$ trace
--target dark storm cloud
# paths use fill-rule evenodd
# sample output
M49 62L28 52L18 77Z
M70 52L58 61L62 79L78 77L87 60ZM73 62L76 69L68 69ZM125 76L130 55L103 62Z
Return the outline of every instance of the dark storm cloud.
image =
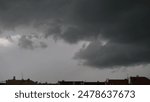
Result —
M47 22L52 18L59 19L61 18L61 15L65 12L63 11L67 8L67 4L71 1L69 0L12 0L0 0L0 22L4 25L2 26L9 27L13 27L21 25L29 25L31 23L41 24Z
M66 42L73 43L80 41L86 40L91 43L85 48L83 48L76 54L75 58L79 59L83 59L85 64L97 67L104 67L125 66L134 65L148 63L150 62L149 51L150 53L150 42L149 38L150 31L149 27L150 23L149 17L150 18L150 0L12 0L0 0L0 22L2 27L6 28L32 24L38 28L44 25L44 36L47 37L52 36L57 39L58 38L64 39ZM26 43L22 45L25 46L32 45L33 42L26 39L23 39ZM101 45L100 40L107 40L107 44Z
M77 34L75 35L80 37L76 37L72 36L76 39L79 40L84 37L84 38L93 37L97 37L100 35L114 42L120 42L118 43L126 42L124 43L136 42L134 43L145 40L149 34L149 20L150 14L149 12L150 8L149 6L150 2L147 0L114 0L116 1L108 0L82 0L77 3L71 18L69 19L77 26L76 29L78 29L73 31L69 33L71 34L77 31L77 30L82 32L78 33L75 33Z
M83 29L87 28L85 32L90 32L90 35L86 33L82 32L83 36L85 36L85 38L93 36L103 38L109 42L104 46L103 46L99 43L99 39L95 39L95 41L91 42L87 48L83 48L76 54L76 58L84 60L84 64L102 68L107 67L125 66L143 64L147 63L146 64L150 62L149 51L150 53L150 41L149 39L150 35L150 31L149 27L150 23L149 17L150 19L150 6L149 8L150 2L147 0L114 0L116 1L108 0L96 0L92 1L88 0L89 1L84 1L80 3L79 7L76 10L76 14L77 12L79 19L78 17L79 22L76 23L80 25L80 29L83 28ZM80 41L80 36L79 39Z
M80 33L76 33L77 30L70 32L69 31L70 35L64 38L72 39L76 41L84 39L88 39L92 37L97 38L95 41L91 41L91 42L87 47L82 49L76 54L75 58L79 59L84 60L84 64L92 66L99 68L126 66L133 65L146 64L150 62L149 51L150 53L150 41L149 39L150 35L150 31L149 27L150 23L149 17L150 19L150 6L149 8L150 2L147 0L114 0L116 1L108 0L83 0L85 1L81 1L75 10L75 15L73 15L73 18L76 17L78 18L74 20L74 24L76 24L81 32ZM103 47L99 41L99 37L108 41L109 42L105 45Z
M124 66L134 65L147 64L150 62L150 57L149 59L150 53L150 49L148 45L142 45L142 46L134 44L125 44L113 43L109 43L103 46L100 42L91 42L87 48L83 48L76 54L75 58L80 59L82 59L84 64L96 67L103 68L108 68Z

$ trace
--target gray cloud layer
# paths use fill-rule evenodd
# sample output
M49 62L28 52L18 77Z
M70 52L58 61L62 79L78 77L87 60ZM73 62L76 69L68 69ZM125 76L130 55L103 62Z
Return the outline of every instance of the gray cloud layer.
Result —
M12 0L0 0L0 22L2 27L6 29L16 27L22 25L26 25L33 24L37 28L44 29L44 37L52 36L57 39L61 38L70 43L75 43L79 41L86 40L90 41L90 43L87 47L82 49L76 54L75 58L84 60L85 64L93 66L100 68L104 67L125 66L141 64L150 63L150 42L149 38L150 31L149 26L150 22L149 17L150 19L150 1L148 0ZM106 45L101 45L100 40L106 40L108 41ZM26 42L31 43L30 40Z

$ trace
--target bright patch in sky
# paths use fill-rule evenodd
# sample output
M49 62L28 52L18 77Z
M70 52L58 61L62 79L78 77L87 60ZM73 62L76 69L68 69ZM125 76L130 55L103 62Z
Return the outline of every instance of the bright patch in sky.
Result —
M11 43L8 39L4 38L0 38L0 46L7 47L11 45Z

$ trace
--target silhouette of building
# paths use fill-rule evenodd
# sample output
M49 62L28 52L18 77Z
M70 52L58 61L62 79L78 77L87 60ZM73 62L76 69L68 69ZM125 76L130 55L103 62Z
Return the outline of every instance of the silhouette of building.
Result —
M35 82L29 79L25 80L24 79L18 80L17 81L14 75L13 79L7 80L6 81L6 85L36 85L38 83L36 82Z
M128 79L119 79L121 80L117 79L108 79L107 81L107 85L128 85L129 84Z
M35 82L29 79L25 80L23 78L20 80L16 80L15 76L14 75L13 79L10 79L5 81L1 81L0 84L1 85L150 85L150 79L146 78L147 77L138 76L134 77L130 77L127 79L109 79L103 82L98 82L100 81L94 82L78 81L67 81L61 80L63 81L59 81L56 83L50 83L44 82L46 83L41 83Z
M62 80L64 81L58 81L58 84L61 85L105 85L107 83L103 82L98 82L100 81L95 82L91 82L79 81L66 81Z
M130 77L130 84L133 85L150 85L150 79L149 79L145 77L141 77L137 76L135 77Z
M58 81L58 84L61 85L83 85L85 83L82 81L67 81L61 80L63 81Z

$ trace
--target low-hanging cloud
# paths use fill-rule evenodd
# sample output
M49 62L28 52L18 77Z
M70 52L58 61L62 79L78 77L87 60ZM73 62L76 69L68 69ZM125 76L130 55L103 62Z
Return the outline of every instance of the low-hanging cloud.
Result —
M99 68L105 68L119 66L126 66L142 64L146 64L150 62L150 54L149 56L150 48L150 42L149 38L150 31L149 27L150 23L149 17L150 19L150 6L149 8L150 3L149 0L88 0L12 0L14 1L8 0L0 0L0 22L2 27L7 29L23 25L27 26L32 24L36 28L43 29L43 36L47 37L52 36L55 38L65 39L64 40L69 43L74 43L85 40L91 42L86 48L82 48L74 57L78 59L84 60L84 64L92 66ZM32 47L32 42L29 41L24 45L22 46ZM100 44L101 40L105 40L108 42L104 45ZM27 40L26 38L21 41Z
M124 66L137 65L144 64L148 64L150 61L150 57L149 59L150 54L149 53L150 51L149 46L145 45L139 46L141 45L131 44L125 44L113 43L109 43L105 45L103 45L99 42L96 41L91 43L85 48L83 48L76 54L75 59L82 59L84 64L100 68L108 68Z

